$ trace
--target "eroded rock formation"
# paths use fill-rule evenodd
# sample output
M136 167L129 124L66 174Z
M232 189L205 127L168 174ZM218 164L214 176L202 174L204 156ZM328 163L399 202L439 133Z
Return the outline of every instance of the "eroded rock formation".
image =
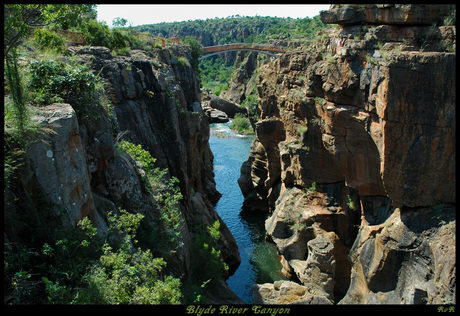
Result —
M445 5L333 5L330 11L322 13L323 22L340 24L342 28L326 35L309 46L289 51L266 67L262 67L258 78L259 120L256 124L256 136L248 161L243 165L239 183L245 198L245 206L274 213L266 222L267 236L276 243L282 259L284 273L300 281L303 285L334 303L455 303L455 263L448 259L439 257L440 253L453 255L455 237L450 229L455 226L455 148L455 35L455 26L435 26L431 24L442 21L456 8ZM427 220L437 216L442 219L438 222ZM411 218L425 219L424 224ZM448 275L442 282L439 275Z

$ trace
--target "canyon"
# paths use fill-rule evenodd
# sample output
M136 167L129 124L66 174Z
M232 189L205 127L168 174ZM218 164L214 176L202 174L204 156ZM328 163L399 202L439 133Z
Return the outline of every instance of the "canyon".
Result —
M333 5L321 14L322 22L339 26L321 31L315 39L295 43L278 58L259 60L255 53L227 55L238 62L228 90L218 97L201 89L198 73L190 64L191 48L181 44L117 54L102 46L69 46L64 59L85 65L102 79L104 106L90 104L92 113L81 113L74 104L56 102L35 108L30 120L39 127L39 136L27 145L21 166L12 185L4 188L5 249L13 252L17 244L33 245L37 257L46 235L75 228L88 217L100 236L108 235L111 214L142 214L145 219L139 229L143 235L167 236L176 232L162 221L165 212L157 197L165 192L146 185L147 167L120 149L122 141L140 145L155 161L155 167L165 170L164 179L176 180L181 197L174 205L178 212L178 237L173 246L156 240L152 250L167 262L162 273L188 283L207 268L196 247L196 241L217 226L218 237L213 251L228 268L223 275L201 284L209 304L244 304L225 281L241 265L240 251L234 237L214 208L222 194L216 189L213 152L210 147L210 123L227 121L238 113L248 113L255 132L248 159L242 164L238 184L244 197L244 211L269 217L265 222L266 240L275 244L286 280L252 285L254 304L456 304L456 298L456 165L456 52L456 26L441 24L455 9L455 5ZM257 94L255 112L238 106L255 90ZM232 31L245 37L249 35L244 29L236 28ZM208 33L201 32L200 36L212 44ZM184 27L187 35L198 35ZM253 34L263 31L254 27Z

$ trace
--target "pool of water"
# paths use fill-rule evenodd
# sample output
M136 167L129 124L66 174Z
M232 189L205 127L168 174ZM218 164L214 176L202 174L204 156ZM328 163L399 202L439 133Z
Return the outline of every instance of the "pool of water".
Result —
M275 245L266 241L264 223L268 215L258 212L242 211L243 196L237 182L240 175L241 164L248 159L251 144L254 137L239 135L229 128L230 122L211 125L210 147L214 155L214 170L217 189L222 195L215 208L234 236L240 250L241 263L237 270L227 281L232 290L246 303L252 303L252 294L251 285L257 283L271 283L277 280L284 279L281 273L281 265L277 257Z

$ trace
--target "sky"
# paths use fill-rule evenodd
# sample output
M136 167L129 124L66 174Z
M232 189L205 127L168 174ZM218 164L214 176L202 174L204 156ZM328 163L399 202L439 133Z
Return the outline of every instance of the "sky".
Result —
M106 4L97 6L97 21L105 21L107 25L112 26L112 20L117 17L123 18L128 20L128 24L133 26L166 22L176 22L201 19L202 20L218 17L223 18L238 14L241 16L265 16L280 17L303 18L307 17L311 18L319 14L320 10L328 10L330 5L326 4L306 4L302 5L296 4L250 5L239 4L235 5L199 4L186 5L188 4L168 5L164 4L160 5L134 4Z

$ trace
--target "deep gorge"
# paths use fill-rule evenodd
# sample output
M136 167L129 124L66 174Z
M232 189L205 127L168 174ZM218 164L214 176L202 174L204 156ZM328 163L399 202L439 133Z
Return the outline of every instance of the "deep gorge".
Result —
M267 216L261 213L255 214L242 208L243 198L237 180L239 178L241 165L247 158L251 144L253 140L253 136L240 135L229 128L229 123L211 124L210 146L214 156L214 167L216 187L222 196L215 206L217 212L229 228L236 240L241 258L241 264L232 276L226 281L235 293L246 303L252 303L252 284L272 282L283 278L281 271L281 265L278 259L275 246L265 240L265 232L264 223Z
M246 91L255 91L258 99L250 120L256 136L244 138L229 131L225 125L211 125L214 95L204 100L197 71L191 66L191 50L186 44L132 51L120 56L101 46L69 46L61 60L84 66L101 78L102 89L94 95L94 103L53 102L31 108L35 128L9 186L5 187L4 248L8 262L5 274L6 304L33 303L149 304L192 303L221 304L456 304L455 240L456 212L455 25L439 25L455 9L448 5L334 5L321 15L322 22L340 25L336 29L325 29L317 38L294 46L276 58L257 65L257 57L238 55L241 63L226 94L226 104L243 99ZM109 285L116 287L119 274L129 281L134 298L112 298ZM137 237L131 236L133 227L113 229L114 214L137 228ZM109 279L95 289L87 283L103 275ZM85 248L99 243L105 245L86 257ZM144 273L157 278L155 284L141 283ZM122 264L110 266L108 258L125 258ZM23 67L35 61L24 56L20 61ZM63 271L66 263L74 273Z

